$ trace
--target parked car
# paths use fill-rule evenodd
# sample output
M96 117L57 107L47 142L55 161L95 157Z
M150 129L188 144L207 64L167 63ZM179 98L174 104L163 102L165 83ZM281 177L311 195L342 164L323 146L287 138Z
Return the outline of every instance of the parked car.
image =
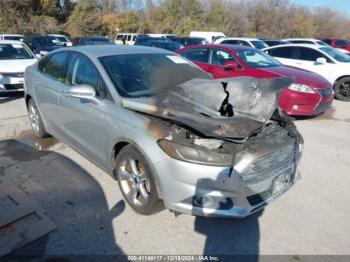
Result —
M0 34L0 40L10 40L19 41L23 41L24 37L23 35L17 34Z
M134 45L136 40L137 40L138 36L138 34L134 33L118 33L115 39L115 44L122 45Z
M177 42L160 40L155 40L149 39L148 41L144 41L143 43L137 45L139 45L153 47L155 47L165 49L171 51L175 51L179 49L184 48L182 47L184 46Z
M226 37L226 35L224 33L220 32L213 32L195 31L191 31L189 37L196 37L205 38L210 44L218 39Z
M78 48L65 48L53 52L25 71L25 99L33 132L40 137L52 135L69 145L118 180L121 191L127 203L138 213L148 215L159 211L163 205L173 211L205 216L244 217L264 208L268 203L286 192L299 179L298 166L302 154L303 140L295 126L283 112L275 110L279 91L293 81L289 78L261 79L251 78L229 79L225 90L222 82L213 80L201 69L182 57L169 51L147 47L111 46L82 46ZM229 92L242 94L226 99ZM243 92L247 85L251 87L251 92Z
M244 46L224 45L204 45L202 46L189 47L177 51L177 52L197 65L217 79L234 77L249 76L264 78L290 76L294 78L293 84L287 88L283 90L279 103L282 110L291 115L316 115L321 113L330 108L333 98L333 93L331 84L324 78L314 73L286 66L284 66L276 60L259 50Z
M57 34L49 34L49 36L51 36L55 38L65 46L71 46L73 45L71 41L66 37L68 36Z
M34 35L26 35L24 38L23 42L29 47L34 54L46 55L48 53L56 49L63 47L64 45L54 37L50 36Z
M221 44L240 45L247 46L259 49L262 49L268 47L268 45L262 40L255 38L236 38L231 37L227 38L221 38L215 41L215 44Z
M329 45L340 50L345 50L347 54L350 54L350 40L339 38L325 38L327 39L322 39L323 42L325 42Z
M74 46L89 45L110 45L114 44L111 38L107 37L99 36L81 36L83 37L78 37L72 38L72 41Z
M287 39L283 39L283 41L287 41L294 44L313 44L323 46L328 46L328 44L327 43L323 41L318 39L308 38L289 38Z
M266 48L264 51L277 59L283 64L311 71L317 73L327 79L333 86L335 97L340 100L346 101L350 101L350 79L349 75L350 69L350 57L347 55L329 46L325 46L301 44L296 44L292 45L288 45Z
M208 40L204 38L194 37L176 37L178 38L174 38L171 40L179 43L184 46L188 46L202 44L208 44L209 42Z
M264 39L263 41L269 46L273 46L280 45L289 44L292 42L282 40L272 39Z
M0 94L5 93L9 93L14 92L23 91L24 76L24 72L27 66L33 65L37 60L34 55L27 46L20 41L4 40L0 40Z

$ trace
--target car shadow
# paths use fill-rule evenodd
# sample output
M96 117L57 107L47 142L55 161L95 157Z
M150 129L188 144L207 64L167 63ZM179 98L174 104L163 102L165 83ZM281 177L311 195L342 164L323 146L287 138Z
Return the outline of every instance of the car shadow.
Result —
M263 209L245 218L213 218L202 216L197 216L195 219L194 230L206 237L203 253L204 256L229 256L230 259L237 259L237 261L257 262L259 253L260 230L259 225L259 217L263 214ZM205 179L204 183L208 185L212 184L214 187L217 182L222 182L222 174L220 174L216 180ZM204 182L201 181L197 184L195 196L200 191L198 186ZM219 208L223 208L228 203L220 203Z
M0 92L0 104L3 104L14 100L23 98L23 92L15 92L13 93L4 94L6 93L1 94Z
M56 230L41 238L7 255L4 259L23 258L31 257L38 258L48 255L60 256L87 255L119 255L118 260L126 260L123 250L116 244L117 240L114 234L112 221L122 214L125 208L125 202L121 200L115 204L113 208L109 209L104 192L99 183L83 168L68 158L58 153L51 151L41 151L16 140L1 140L0 145L0 176L17 185L21 188L46 211L46 215L58 226Z

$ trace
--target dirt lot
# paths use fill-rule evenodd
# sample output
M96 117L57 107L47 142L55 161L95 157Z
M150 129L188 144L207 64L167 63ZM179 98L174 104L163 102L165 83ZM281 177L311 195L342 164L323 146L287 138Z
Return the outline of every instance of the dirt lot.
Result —
M62 255L85 254L214 254L291 254L295 255L314 254L350 254L350 103L335 101L332 109L327 113L316 118L300 120L296 122L305 140L304 156L301 165L302 179L285 195L269 206L262 212L244 219L212 219L181 215L177 218L167 210L149 217L136 214L123 201L116 181L65 145L52 138L41 140L33 138L29 125L23 98L19 96L8 97L0 97L0 176L10 180L22 188L47 211L47 216L58 225L58 229L47 236L17 251L16 254L41 254Z

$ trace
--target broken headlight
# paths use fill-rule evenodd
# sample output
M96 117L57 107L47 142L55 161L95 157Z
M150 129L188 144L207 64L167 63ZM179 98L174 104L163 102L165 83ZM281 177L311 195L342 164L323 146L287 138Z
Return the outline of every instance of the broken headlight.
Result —
M291 84L288 88L288 89L299 92L310 93L315 93L315 92L310 86L302 84L298 84L295 83Z
M233 156L229 154L225 154L221 153L207 151L194 146L190 146L179 144L169 140L163 139L158 141L159 146L161 147L166 154L173 158L184 161L195 163L208 165L223 166L231 166L233 163Z

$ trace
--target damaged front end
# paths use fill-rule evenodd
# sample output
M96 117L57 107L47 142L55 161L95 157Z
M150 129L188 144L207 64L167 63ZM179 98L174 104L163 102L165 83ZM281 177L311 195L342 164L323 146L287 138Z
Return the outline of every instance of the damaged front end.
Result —
M177 193L165 194L165 203L170 209L182 212L208 216L246 216L264 207L268 201L283 193L293 184L297 177L297 168L301 155L303 141L301 136L289 117L277 108L281 89L288 87L292 83L292 79L287 77L282 78L260 79L247 77L220 80L207 80L195 79L173 88L165 90L155 96L135 98L123 98L123 107L130 109L143 114L151 120L146 129L156 137L158 144L171 159L181 160L175 163L170 161L158 164L159 170L176 170L177 175L163 184L163 190L170 190L178 184ZM195 165L201 166L206 165L207 169L196 169ZM186 174L192 172L192 176Z

